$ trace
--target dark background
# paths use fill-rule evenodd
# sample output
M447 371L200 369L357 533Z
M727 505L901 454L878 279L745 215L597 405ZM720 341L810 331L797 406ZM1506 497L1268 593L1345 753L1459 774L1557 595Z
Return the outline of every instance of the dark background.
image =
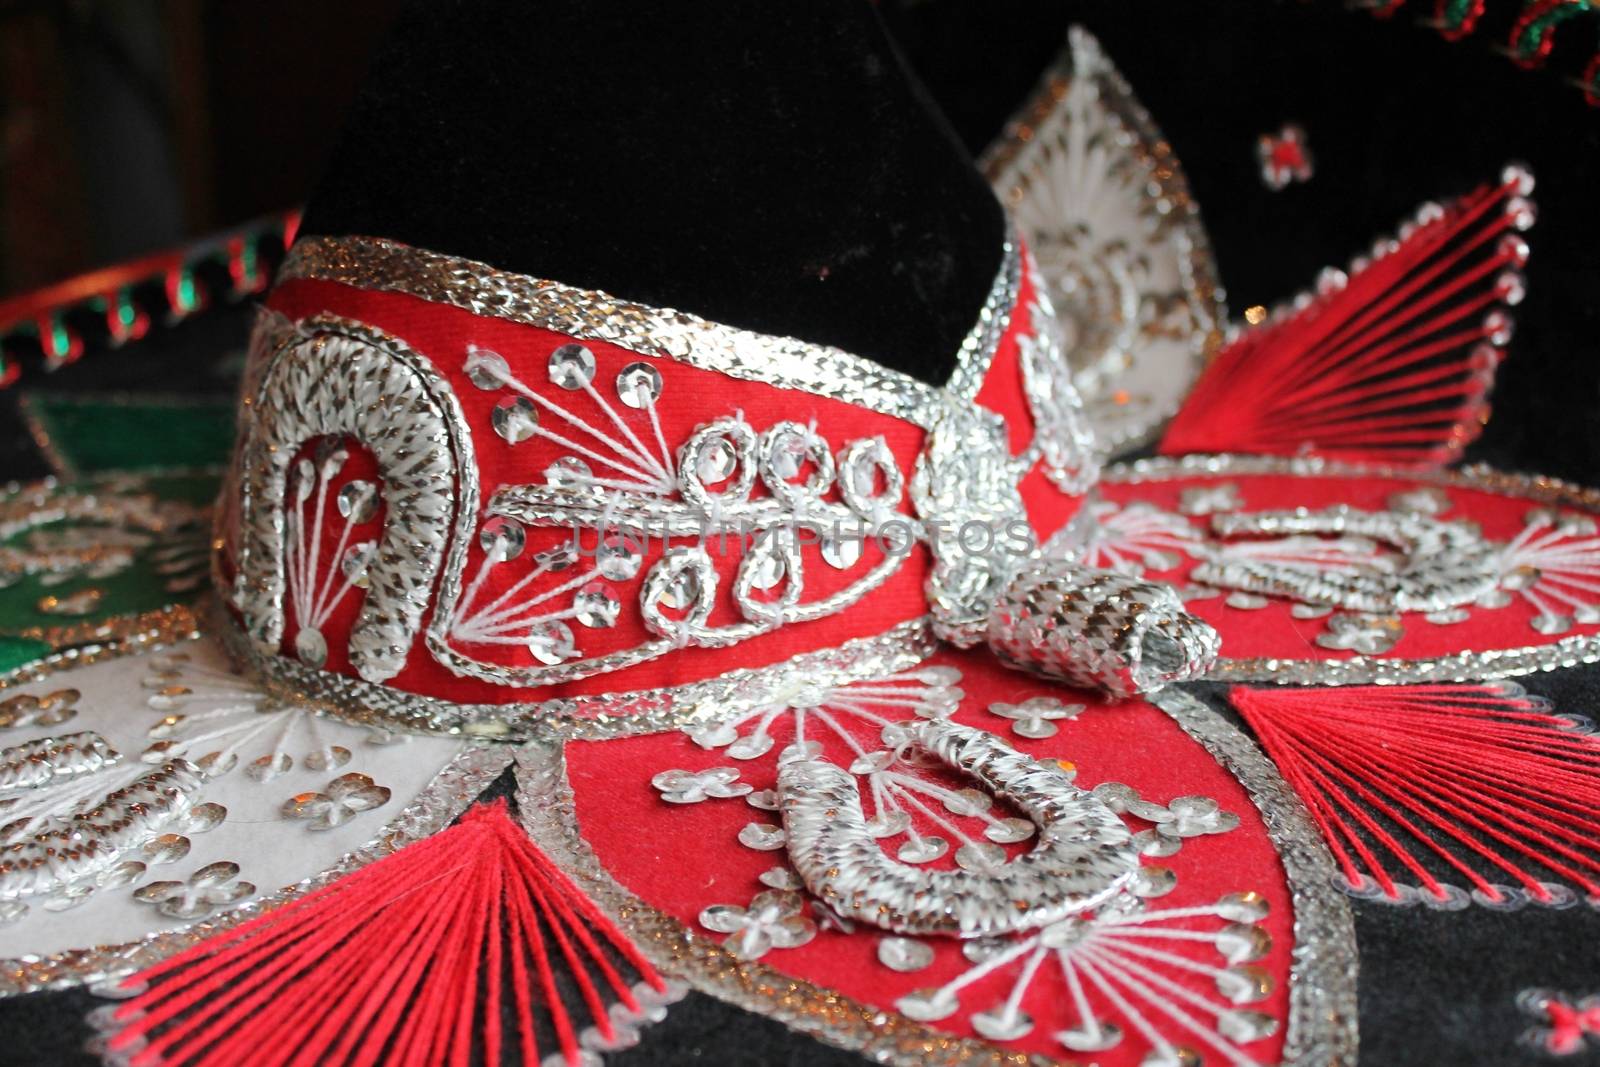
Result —
M1600 370L1595 366L1600 332L1600 212L1596 208L1600 116L1565 79L1588 58L1600 14L1583 15L1563 31L1549 71L1522 72L1499 51L1519 4L1496 3L1470 39L1452 44L1419 22L1434 6L1414 0L1388 21L1336 3L1276 3L1271 0L1094 0L1041 4L909 1L882 8L909 58L970 148L986 144L1061 44L1069 17L1094 31L1178 150L1202 208L1233 310L1277 302L1310 285L1321 266L1344 264L1429 199L1456 194L1496 177L1507 159L1527 160L1540 180L1527 295L1496 396L1496 414L1473 456L1593 483L1600 472ZM300 202L315 179L393 2L259 4L124 2L0 4L0 290L15 291ZM1600 990L1600 919L1592 910L1437 913L1355 904L1360 942L1363 1063L1388 1066L1544 1063L1519 1045L1515 992L1536 983L1583 995ZM52 376L31 375L0 396L0 475L19 478L45 473L3 408L18 387L226 390L216 358L241 344L247 316L232 306L153 334L134 359L90 356ZM859 1061L717 1002L692 996L617 1064L816 1064ZM39 1064L82 1062L84 993L0 1001L0 1063ZM1260 180L1254 142L1289 121L1303 126L1317 165L1311 181L1271 193ZM1595 715L1597 670L1589 667L1529 681L1569 711Z

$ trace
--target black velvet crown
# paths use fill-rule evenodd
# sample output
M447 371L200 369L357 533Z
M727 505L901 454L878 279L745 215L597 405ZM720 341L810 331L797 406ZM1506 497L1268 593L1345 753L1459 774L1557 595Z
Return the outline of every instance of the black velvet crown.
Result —
M936 383L945 379L999 268L1003 214L958 141L909 73L870 6L860 0L813 0L798 5L704 0L610 7L577 0L494 3L422 0L402 12L305 216L302 234L378 236L759 331L835 345Z

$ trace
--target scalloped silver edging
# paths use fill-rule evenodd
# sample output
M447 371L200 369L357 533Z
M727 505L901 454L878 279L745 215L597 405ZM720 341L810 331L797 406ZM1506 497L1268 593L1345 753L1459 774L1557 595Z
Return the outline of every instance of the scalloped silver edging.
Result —
M1266 682L1291 685L1409 684L1429 682L1470 682L1549 671L1600 661L1600 634L1570 636L1544 645L1462 652L1444 656L1415 659L1358 656L1346 659L1304 660L1271 657L1219 658L1205 680L1223 682ZM1115 484L1134 484L1202 476L1290 475L1300 477L1355 477L1401 479L1434 486L1475 490L1542 503L1567 505L1600 514L1600 491L1546 476L1505 473L1481 464L1454 470L1414 470L1378 465L1362 465L1311 457L1252 456L1227 454L1157 457L1116 464L1105 469L1102 481Z
M139 940L118 945L104 945L48 955L27 955L0 960L0 997L116 980L141 970L220 932L324 886L357 869L445 828L511 763L512 752L501 746L470 744L437 773L412 802L370 840L320 872L293 885L249 900L221 916L150 934Z
M775 1019L797 1031L863 1055L874 1062L915 1067L967 1067L979 1064L1037 1067L1064 1062L1048 1057L1007 1051L984 1042L951 1036L899 1015L869 1006L757 962L740 961L720 945L634 896L606 871L581 835L561 747L538 743L522 746L516 754L518 817L532 839L582 887L660 969L708 995ZM1346 899L1332 888L1333 862L1297 800L1259 749L1225 719L1188 694L1168 691L1152 701L1245 786L1259 810L1282 863L1295 905L1295 944L1284 1063L1305 1067L1331 1067L1355 1062L1358 1040L1355 992L1357 961L1353 924Z

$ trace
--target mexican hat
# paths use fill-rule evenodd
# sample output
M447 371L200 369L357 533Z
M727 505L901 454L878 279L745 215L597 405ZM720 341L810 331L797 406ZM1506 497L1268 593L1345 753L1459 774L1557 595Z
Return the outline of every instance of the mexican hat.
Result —
M1594 657L1592 493L1551 480L1447 468L1477 432L1520 288L1533 178L1514 164L1416 216L1306 296L1230 330L1199 209L1176 155L1094 40L1082 32L975 170L867 8L841 2L757 17L673 7L601 40L582 5L543 4L532 36L524 13L418 5L403 18L264 303L243 373L236 445L208 520L200 476L184 470L17 488L5 501L14 601L53 620L7 628L52 649L6 674L8 853L0 880L11 993L91 985L100 1053L129 1063L593 1061L710 997L881 1062L1350 1062L1358 1035L1354 899L1462 910L1556 907L1596 893L1584 726L1500 679ZM1535 835L1510 835L1499 809L1516 803L1542 821ZM1105 450L1139 445L1153 454L1102 470ZM1514 773L1468 762L1498 744Z

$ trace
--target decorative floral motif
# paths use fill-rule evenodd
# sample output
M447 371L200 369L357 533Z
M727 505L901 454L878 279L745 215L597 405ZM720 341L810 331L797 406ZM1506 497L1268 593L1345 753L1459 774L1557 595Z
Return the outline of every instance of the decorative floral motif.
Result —
M54 726L70 720L77 715L76 705L82 695L75 689L54 690L43 697L24 693L15 694L0 700L0 729Z
M1288 124L1275 134L1262 134L1258 140L1257 150L1263 183L1270 189L1280 192L1292 183L1309 181L1313 174L1313 160L1307 145L1304 131L1298 125Z
M443 606L447 644L437 649L455 671L477 677L530 684L585 676L637 663L688 644L727 645L792 622L828 616L854 603L900 568L906 553L888 552L843 589L808 603L799 526L825 531L820 558L834 569L855 570L870 529L896 518L910 540L921 532L904 507L905 477L882 438L863 438L835 451L813 428L781 421L759 432L739 415L716 418L696 428L674 453L665 440L656 403L667 384L652 361L629 363L606 391L596 386L597 360L588 347L573 343L554 350L547 366L552 389L535 389L518 378L500 355L477 347L467 354L466 374L479 388L504 395L492 419L496 432L511 445L536 438L557 446L564 455L545 470L543 484L501 487L492 498L478 536L485 555L456 602ZM603 655L585 655L581 630L612 628L634 598L621 588L643 574L638 617L653 637L639 646ZM720 590L706 543L742 542L750 537L730 593L742 621L716 627L708 623ZM498 646L528 647L540 666L516 669L483 662L456 650ZM531 526L570 530L574 538L522 561ZM600 410L604 422L598 426L553 397L578 392ZM598 543L594 552L579 552L577 537L592 530ZM670 542L646 569L646 550L653 539Z
M721 767L698 772L674 769L660 773L652 778L652 783L661 793L662 799L670 803L686 804L699 802L711 798L726 798L748 795L752 790L750 784L738 782L739 770L731 767Z
M1049 738L1058 732L1056 721L1071 720L1084 710L1084 704L1067 705L1052 697L1033 697L1019 704L997 702L989 705L990 712L1001 717L1013 720L1012 730L1017 736L1030 739Z
M1192 516L1207 515L1218 512L1236 512L1244 506L1237 486L1231 482L1185 488L1180 495L1179 509L1183 514Z
M1527 989L1517 996L1517 1006L1536 1023L1524 1033L1524 1041L1534 1048L1553 1056L1573 1056L1600 1046L1600 996L1591 995L1580 998L1551 990Z
M387 788L376 784L370 776L351 772L333 779L323 791L298 794L284 803L282 811L286 818L305 820L310 830L327 830L341 826L362 813L382 806L389 801L392 792Z
M163 915L176 919L192 919L204 917L219 908L233 904L255 893L256 885L239 879L240 866L230 861L219 861L199 868L184 881L160 881L147 884L134 891L135 899L152 905Z
M1101 446L1113 450L1145 438L1176 408L1216 335L1219 310L1209 249L1180 168L1169 147L1092 37L1074 28L1068 57L1046 74L1039 90L983 160L983 167L1027 238L1045 283L1042 294L1059 312L1067 367Z
M165 715L148 731L155 741L145 755L189 758L208 778L229 774L243 762L248 776L266 783L292 769L298 761L309 770L327 770L344 766L354 758L351 750L324 737L325 720L305 706L281 704L237 675L193 663L182 653L155 657L150 661L152 670L142 683L151 693L145 703ZM366 735L369 744L388 743L388 735L369 731Z
M702 911L699 918L702 925L713 931L730 935L723 944L737 957L749 960L758 959L772 949L796 948L810 942L817 933L817 924L805 915L805 899L797 893L775 890L768 890L757 894L746 908L729 904L711 906Z
M1327 631L1316 636L1316 643L1323 648L1353 651L1363 655L1381 655L1390 651L1403 635L1404 629L1400 618L1396 616L1349 614L1340 613L1328 616Z
M1242 1046L1270 1037L1278 1027L1274 1016L1244 1007L1269 996L1273 985L1266 972L1246 962L1264 956L1272 941L1256 924L1266 915L1265 902L1253 893L1226 895L1212 906L1154 910L1129 899L1090 918L1071 918L1016 939L971 944L966 952L975 965L946 984L902 998L896 1006L911 1018L930 1021L947 1018L962 1009L961 992L994 975L1015 974L1008 995L970 1016L972 1025L983 1037L1002 1042L1021 1038L1040 1024L1055 1027L1054 1039L1071 1052L1100 1052L1116 1047L1130 1028L1153 1047L1145 1064L1198 1062L1193 1052L1173 1043L1168 1034L1180 1032L1233 1063L1251 1062ZM1052 1018L1036 1020L1021 1009L1030 987L1047 965L1058 968L1071 995ZM1206 941L1215 947L1222 965L1209 964L1156 947L1166 940ZM1195 992L1174 977L1198 973L1212 980L1221 999ZM1114 1006L1111 1014L1092 1008L1091 998ZM1220 920L1221 926L1195 926L1196 919Z

